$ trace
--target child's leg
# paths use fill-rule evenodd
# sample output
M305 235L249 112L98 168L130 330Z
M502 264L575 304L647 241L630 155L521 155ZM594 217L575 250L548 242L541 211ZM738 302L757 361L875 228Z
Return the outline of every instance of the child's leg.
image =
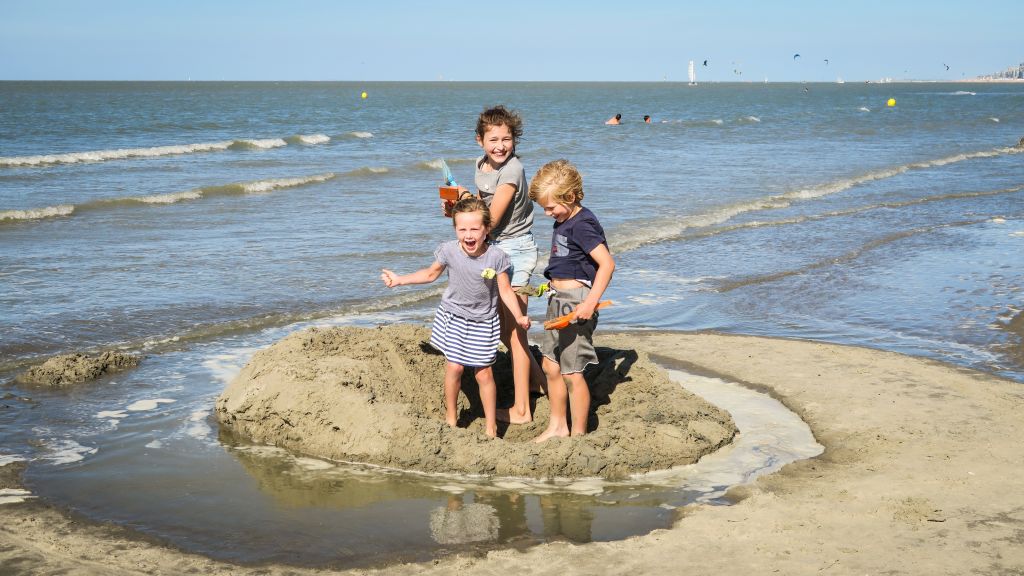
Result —
M550 407L550 418L548 428L533 441L542 442L553 437L565 437L570 435L567 419L567 407L568 395L566 382L561 373L559 364L544 356L542 366L546 377L547 391Z
M493 376L493 372L490 366L476 368L475 377L478 384L480 398L483 406L485 417L485 431L486 435L492 438L497 436L496 404L497 396L495 382Z
M511 311L502 304L501 313L502 340L510 352L512 364L514 391L514 404L510 409L499 411L499 417L504 421L514 424L525 424L533 421L529 401L529 394L531 387L540 387L540 383L544 381L544 375L530 351L526 331L517 324ZM517 295L523 310L525 311L527 296Z
M446 422L450 427L455 427L457 423L457 405L458 397L461 387L461 379L464 369L462 365L449 361L446 364L444 383Z
M578 372L573 374L563 375L568 384L571 401L571 436L578 436L586 434L591 399L588 385L584 378L582 373Z

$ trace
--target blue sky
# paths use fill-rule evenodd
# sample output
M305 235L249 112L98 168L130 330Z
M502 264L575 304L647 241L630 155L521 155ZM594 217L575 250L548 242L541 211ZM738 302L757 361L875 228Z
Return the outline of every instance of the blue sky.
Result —
M67 80L548 80L642 81L685 80L688 60L696 60L699 81L813 81L899 79L954 80L998 71L1024 61L1024 35L1020 31L1020 4L1016 0L928 1L727 1L698 3L643 0L626 2L522 1L493 2L368 0L363 2L313 0L267 1L165 0L2 0L0 23L0 80L62 79Z

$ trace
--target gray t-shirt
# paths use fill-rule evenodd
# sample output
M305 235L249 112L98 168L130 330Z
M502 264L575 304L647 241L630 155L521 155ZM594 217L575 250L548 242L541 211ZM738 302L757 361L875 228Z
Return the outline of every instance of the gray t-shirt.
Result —
M490 207L497 189L502 184L511 184L517 187L512 199L501 220L494 225L491 234L492 240L499 241L517 237L530 232L533 224L533 203L530 199L525 169L517 157L513 156L497 171L485 172L481 168L486 160L486 156L482 156L477 160L474 180L475 184L486 204Z
M435 260L447 269L449 283L442 297L441 306L452 313L474 321L491 320L498 312L498 298L497 275L507 272L511 265L507 254L495 246L488 246L486 252L476 257L468 256L456 240L450 240L439 245L434 254ZM496 273L495 278L487 279L481 275L486 268L492 268Z

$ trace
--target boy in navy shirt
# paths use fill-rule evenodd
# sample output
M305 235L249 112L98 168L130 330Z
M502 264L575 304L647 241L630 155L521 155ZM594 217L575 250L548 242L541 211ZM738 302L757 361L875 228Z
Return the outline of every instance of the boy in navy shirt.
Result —
M530 198L542 207L546 215L555 219L549 263L544 273L553 292L549 300L546 317L550 320L575 311L575 321L564 328L546 332L541 347L551 413L549 426L534 442L543 442L550 438L582 435L586 433L590 404L590 392L582 373L586 366L598 361L592 338L599 317L595 309L611 279L616 264L609 250L603 229L595 215L580 204L584 196L582 178L577 169L566 160L556 160L543 166L534 177L529 187ZM571 423L566 417L571 398Z

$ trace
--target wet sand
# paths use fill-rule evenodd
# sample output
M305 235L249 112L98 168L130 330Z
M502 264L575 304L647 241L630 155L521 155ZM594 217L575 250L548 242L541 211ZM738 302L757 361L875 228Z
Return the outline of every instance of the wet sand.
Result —
M537 400L531 425L499 426L500 442L484 436L484 415L477 384L469 372L463 375L459 404L460 424L455 429L444 424L444 357L429 345L430 328L401 324L375 328L340 327L308 329L288 336L256 353L217 400L216 415L224 429L249 441L283 447L294 452L336 461L362 463L397 469L433 473L483 474L510 477L549 478L603 477L616 478L693 463L730 442L737 429L728 414L670 381L666 372L650 362L646 354L627 347L598 347L599 361L585 371L592 398L588 427L592 432L580 438L556 438L539 445L531 441L547 428L550 414L547 400ZM512 377L507 355L500 353L494 368L498 380L507 381ZM511 405L510 396L498 405Z
M1024 385L988 375L886 352L801 341L710 334L634 333L620 336L599 335L598 345L643 350L670 367L716 375L770 393L803 417L826 450L820 457L795 463L728 493L737 503L731 507L696 505L684 508L675 527L623 541L580 545L553 542L523 551L503 550L480 556L458 556L427 564L400 565L344 573L435 574L681 574L1004 574L1024 574L1024 449ZM127 529L95 524L67 515L35 500L1 506L0 563L3 573L132 574L310 574L330 572L279 566L239 567L170 549ZM18 487L18 463L0 467L0 488Z

